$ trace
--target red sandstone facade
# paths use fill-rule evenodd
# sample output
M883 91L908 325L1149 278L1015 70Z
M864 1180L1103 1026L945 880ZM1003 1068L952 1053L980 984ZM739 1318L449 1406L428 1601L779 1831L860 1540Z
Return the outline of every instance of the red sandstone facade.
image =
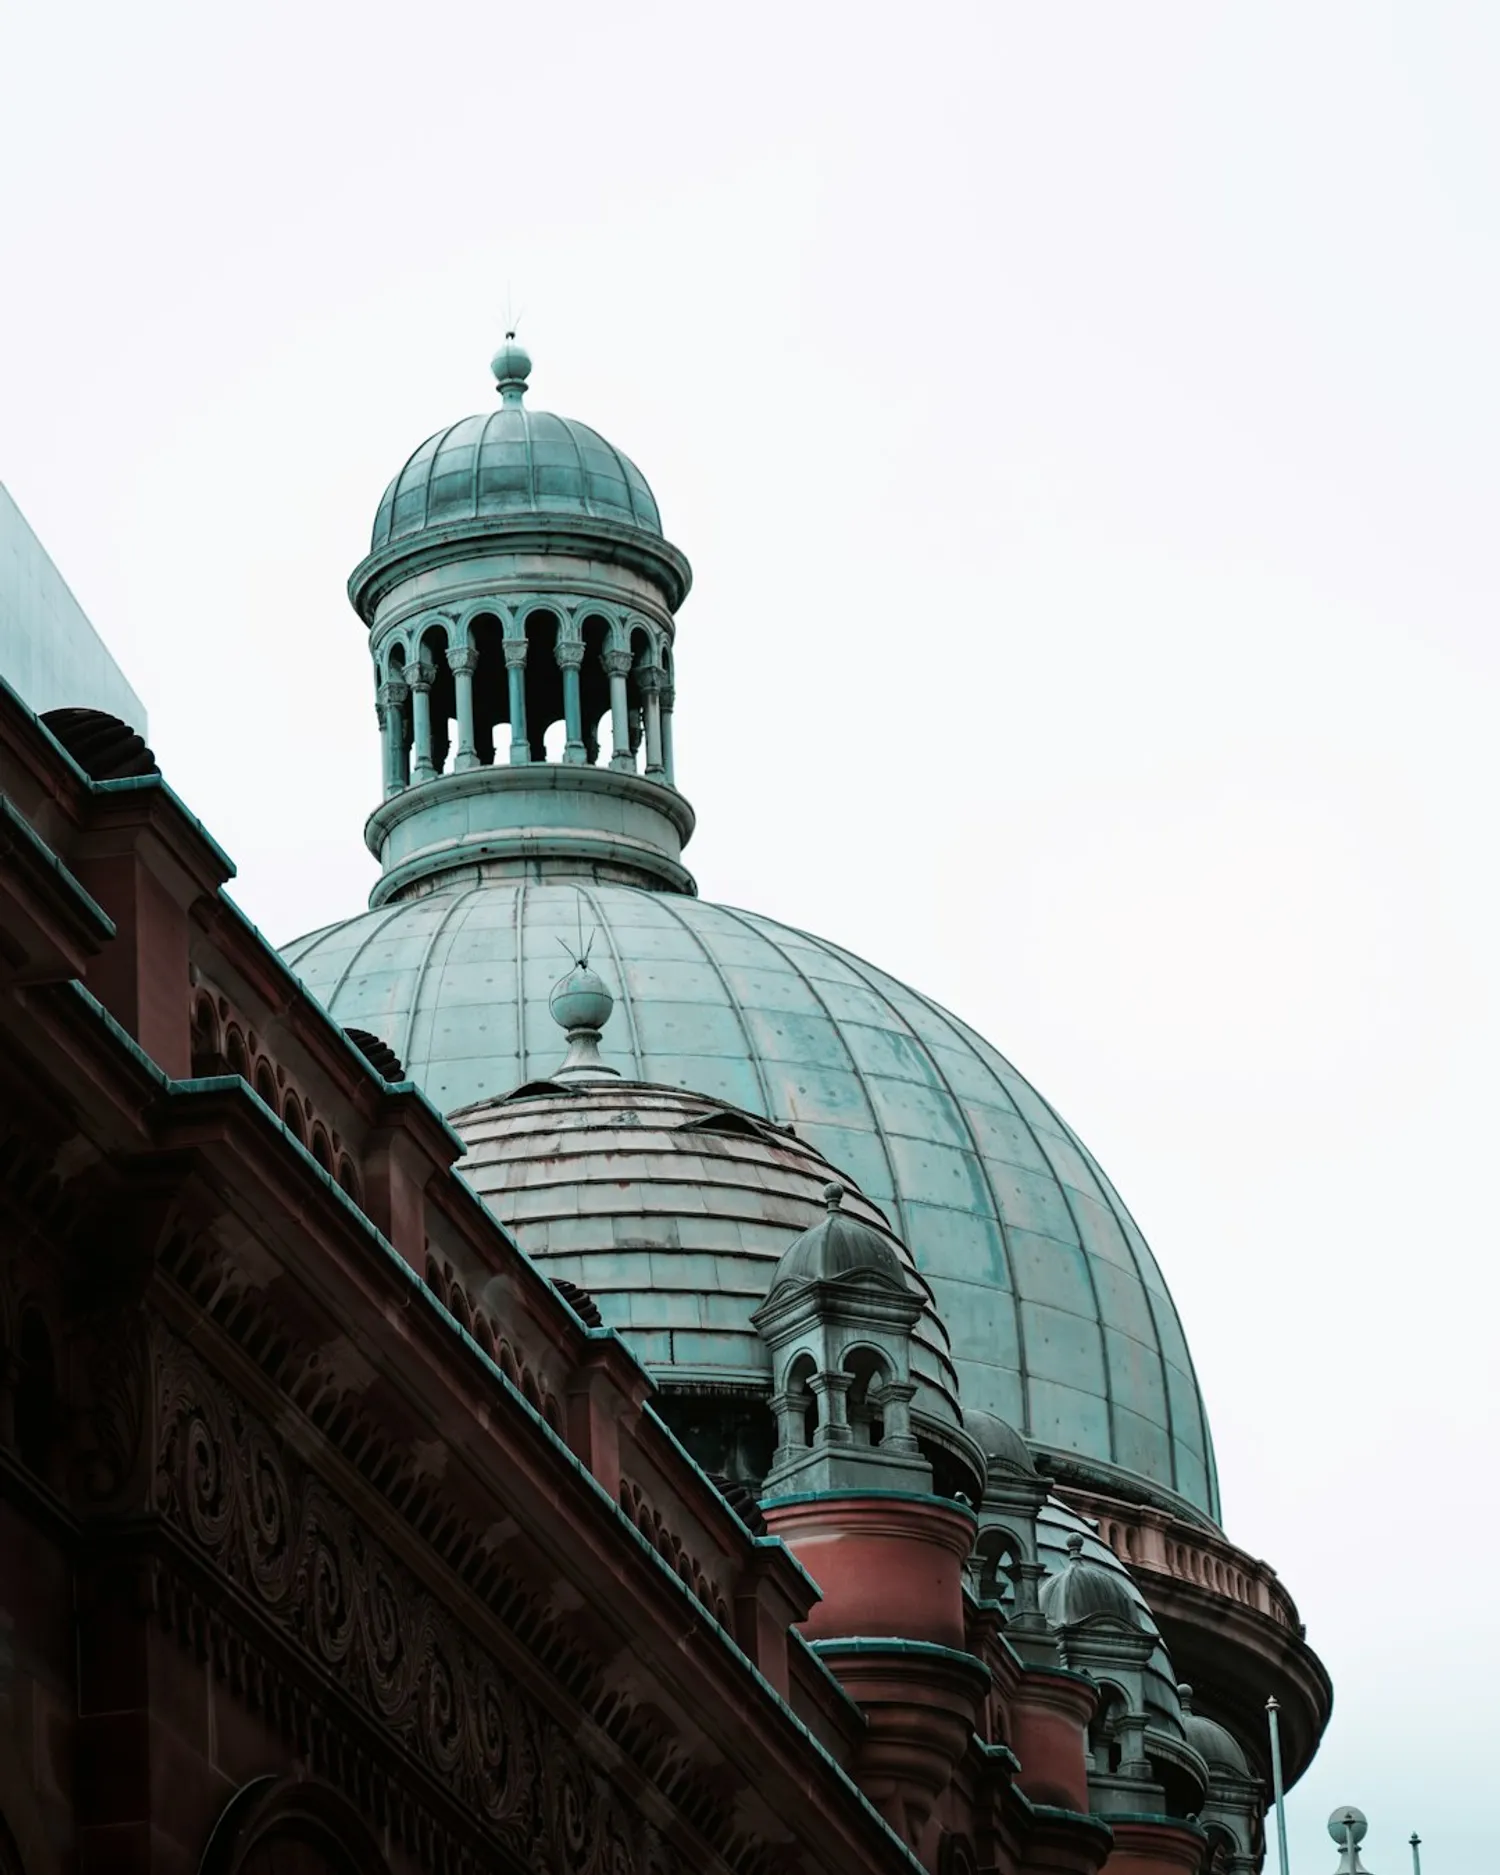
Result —
M159 778L92 784L8 691L0 694L0 1863L2 1875L286 1875L546 1870L551 1875L855 1875L856 1870L1151 1875L1208 1867L1212 1845L1195 1823L1143 1817L1109 1826L1090 1815L1087 1733L1097 1694L1087 1676L1023 1662L998 1611L963 1590L972 1515L939 1501L772 1507L772 1535L754 1538L653 1413L649 1380L617 1336L585 1326L453 1171L460 1143L423 1098L386 1085L222 893L230 865ZM1188 1566L1155 1549L1139 1509L1120 1506L1119 1552L1174 1583ZM1245 1619L1270 1620L1275 1586L1249 1577ZM1188 1636L1195 1620L1189 1581L1167 1613Z

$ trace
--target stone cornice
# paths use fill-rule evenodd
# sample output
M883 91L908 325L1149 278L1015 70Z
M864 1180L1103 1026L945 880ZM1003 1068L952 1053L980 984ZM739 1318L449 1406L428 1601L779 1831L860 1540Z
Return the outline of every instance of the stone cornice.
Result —
M612 560L644 575L662 589L669 612L676 613L691 587L692 573L686 557L665 539L630 525L581 515L530 513L503 520L492 516L455 522L392 543L366 556L349 576L348 589L351 604L368 626L382 597L404 580L433 567L470 558L487 547L507 552L576 553L583 559Z

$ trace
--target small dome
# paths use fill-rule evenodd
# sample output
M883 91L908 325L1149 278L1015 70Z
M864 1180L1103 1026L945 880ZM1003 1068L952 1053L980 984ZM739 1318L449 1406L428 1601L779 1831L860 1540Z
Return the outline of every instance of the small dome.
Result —
M1024 1439L1009 1423L992 1413L976 1408L967 1408L963 1414L964 1427L979 1445L991 1476L1006 1473L1035 1477L1036 1468Z
M1182 1723L1186 1740L1211 1770L1226 1771L1238 1776L1249 1777L1250 1773L1247 1761L1240 1746L1227 1729L1215 1721L1195 1712L1192 1705L1193 1688L1182 1683L1178 1688L1182 1711Z
M1039 1598L1042 1613L1054 1627L1066 1628L1096 1617L1108 1617L1132 1627L1141 1627L1136 1600L1127 1580L1122 1580L1123 1570L1116 1571L1085 1557L1083 1536L1074 1533L1067 1541L1068 1561L1060 1571L1048 1577L1042 1585Z
M430 436L416 450L384 492L372 530L371 553L430 531L485 520L523 519L536 514L585 516L620 524L660 537L663 531L655 498L637 466L586 424L540 411L528 411L523 402L532 361L511 332L491 363L502 402L494 412L465 418Z
M464 1176L550 1278L564 1278L590 1291L606 1325L618 1329L664 1391L764 1399L771 1391L770 1355L753 1322L788 1251L828 1223L826 1192L836 1168L797 1134L720 1100L658 1085L590 1078L527 1084L514 1094L460 1109L450 1119L467 1146ZM859 1234L861 1267L874 1257L924 1303L913 1333L912 1376L919 1386L912 1408L921 1432L973 1463L971 1442L964 1436L947 1333L905 1245L891 1232L880 1210L851 1183L841 1201L840 1230Z
M876 1274L903 1290L909 1288L902 1264L888 1237L869 1224L841 1212L846 1187L835 1181L823 1188L828 1215L795 1238L779 1261L770 1286L770 1294L788 1284L837 1280L864 1274Z

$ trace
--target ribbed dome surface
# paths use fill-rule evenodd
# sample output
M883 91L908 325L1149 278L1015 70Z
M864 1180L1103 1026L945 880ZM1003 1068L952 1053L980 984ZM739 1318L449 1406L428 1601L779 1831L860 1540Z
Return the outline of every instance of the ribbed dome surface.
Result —
M546 1006L563 960L558 942L597 929L593 961L618 1001L602 1039L602 1058L628 1078L676 1086L790 1124L884 1212L917 1261L950 1335L964 1404L999 1414L1033 1443L1132 1475L1218 1515L1209 1432L1178 1317L1151 1253L1105 1176L1058 1115L994 1049L932 1002L834 945L769 920L688 897L622 886L497 878L395 903L288 945L287 958L340 1022L378 1033L446 1113L551 1073L563 1058L563 1039ZM717 1266L698 1265L709 1293Z
M877 1274L896 1284L905 1283L898 1249L887 1233L856 1217L835 1209L801 1233L787 1249L776 1270L773 1285L835 1281L863 1274Z
M636 465L586 424L513 403L462 420L428 438L409 459L383 495L372 530L372 553L395 542L454 524L537 513L587 516L627 524L660 537L660 516L650 488Z
M463 1168L468 1179L549 1275L573 1280L593 1296L607 1325L620 1329L644 1363L669 1384L771 1388L770 1355L749 1318L765 1299L782 1256L803 1232L828 1222L823 1196L832 1168L809 1144L753 1116L668 1088L605 1079L461 1108L451 1119L469 1149ZM914 1333L915 1408L939 1432L959 1429L958 1384L944 1330L929 1302ZM855 1192L847 1193L842 1228L876 1244L899 1282L907 1270L915 1288L927 1289L876 1209Z

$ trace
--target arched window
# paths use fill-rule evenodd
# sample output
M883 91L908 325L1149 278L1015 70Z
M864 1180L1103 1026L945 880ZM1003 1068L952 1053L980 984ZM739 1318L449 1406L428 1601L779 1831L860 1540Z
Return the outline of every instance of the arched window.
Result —
M307 1142L306 1128L302 1108L295 1094L289 1091L286 1096L282 1115L284 1123L299 1143L305 1146Z
M196 1077L207 1077L221 1071L218 1018L211 999L205 994L199 993L194 1003L191 1037L191 1072Z
M227 1029L225 1046L228 1071L248 1081L251 1077L247 1051L243 1037L238 1028L232 1025Z
M256 1093L271 1111L273 1115L278 1113L280 1104L274 1072L268 1060L262 1058L256 1067L254 1084Z
M509 736L497 733L502 725L508 730L510 723L509 683L504 653L504 631L502 621L493 613L475 615L468 626L468 638L478 656L474 676L474 727L476 752L481 765L492 765L501 754L502 746L507 760Z
M429 697L430 755L434 770L441 775L444 770L449 751L455 740L454 726L456 710L455 685L447 654L448 644L446 633L440 627L431 627L423 633L420 643L420 660L430 666L435 674Z
M560 760L566 739L562 678L555 651L562 623L557 614L548 610L533 610L525 620L525 635L528 646L525 671L525 701L527 729L532 761ZM555 758L549 752L555 742L557 750Z
M310 1779L264 1777L242 1788L230 1801L213 1830L199 1866L199 1875L387 1875L388 1867L374 1831L357 1809L336 1792Z
M889 1373L889 1364L886 1358L872 1347L857 1347L847 1353L842 1364L843 1370L854 1377L846 1398L846 1414L855 1442L876 1445L881 1444L884 1433L883 1388Z
M817 1369L812 1356L805 1352L796 1356L789 1367L783 1384L785 1393L795 1402L800 1401L802 1405L801 1427L803 1443L810 1446L813 1442L818 1427L818 1400L808 1383Z
M580 693L581 717L586 759L589 764L598 763L602 750L607 756L612 750L612 740L609 679L604 662L604 653L610 642L610 627L607 620L597 615L590 615L583 620L582 635L585 651L580 673Z
M311 1138L311 1152L315 1161L326 1174L333 1175L333 1157L331 1145L326 1132L320 1123L313 1127Z

